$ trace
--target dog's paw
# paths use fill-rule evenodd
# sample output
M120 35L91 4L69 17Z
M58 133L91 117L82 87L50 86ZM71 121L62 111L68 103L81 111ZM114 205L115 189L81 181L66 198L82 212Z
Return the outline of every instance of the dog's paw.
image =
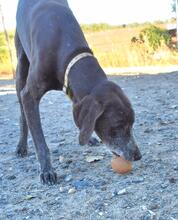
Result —
M22 147L18 146L15 153L17 157L22 158L26 157L28 154L28 152L27 147Z
M48 170L50 171L41 172L40 176L40 180L42 184L51 185L57 184L57 174L52 170Z

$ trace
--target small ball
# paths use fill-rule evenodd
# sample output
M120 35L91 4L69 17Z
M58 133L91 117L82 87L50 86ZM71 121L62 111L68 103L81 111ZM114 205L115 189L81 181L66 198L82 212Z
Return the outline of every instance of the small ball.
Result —
M132 169L132 163L129 161L128 161L121 157L117 156L117 157L112 159L111 164L113 170L120 174L125 174L131 171Z

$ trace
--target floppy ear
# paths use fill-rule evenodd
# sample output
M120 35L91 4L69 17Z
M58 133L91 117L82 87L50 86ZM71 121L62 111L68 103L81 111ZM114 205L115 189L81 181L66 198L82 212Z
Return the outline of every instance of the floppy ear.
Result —
M77 126L80 130L79 141L80 145L84 145L88 143L91 136L93 132L95 127L95 123L97 119L102 113L103 112L101 104L93 97L91 95L87 95L89 96L86 96L78 103L73 106L73 112L74 120Z

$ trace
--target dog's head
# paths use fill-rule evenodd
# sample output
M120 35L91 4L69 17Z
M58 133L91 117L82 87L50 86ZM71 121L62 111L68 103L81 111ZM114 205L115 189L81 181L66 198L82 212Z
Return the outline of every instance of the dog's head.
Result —
M103 143L105 143L114 154L122 156L127 160L133 161L141 159L141 154L136 143L133 132L134 112L128 99L124 94L120 87L109 81L107 81L102 84L94 89L90 95L86 96L78 103L74 105L73 110L74 119L76 124L80 129L79 142L82 146L88 143L93 131L100 137Z

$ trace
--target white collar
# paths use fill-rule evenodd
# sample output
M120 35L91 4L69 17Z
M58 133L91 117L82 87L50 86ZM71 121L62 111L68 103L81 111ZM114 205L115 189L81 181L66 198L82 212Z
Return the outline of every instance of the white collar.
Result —
M64 77L64 83L63 90L66 91L66 89L68 86L68 75L73 66L80 60L84 58L89 56L93 56L93 54L89 52L84 52L82 53L81 53L77 55L71 60L66 69Z

